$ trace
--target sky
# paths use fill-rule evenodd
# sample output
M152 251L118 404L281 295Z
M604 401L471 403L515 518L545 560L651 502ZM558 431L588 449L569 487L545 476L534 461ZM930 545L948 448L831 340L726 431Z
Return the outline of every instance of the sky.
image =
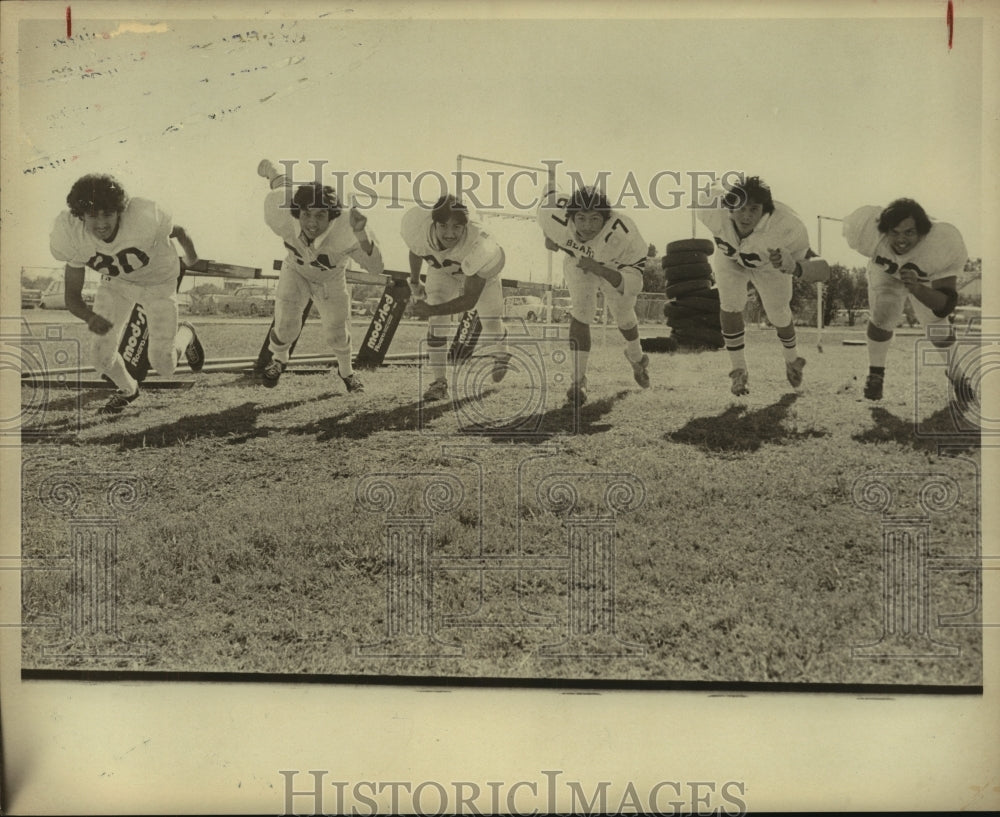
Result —
M959 226L972 258L982 255L983 79L982 21L958 15L950 49L942 4L926 3L927 18L886 17L876 4L842 4L865 16L822 19L469 20L363 19L327 12L325 4L301 4L298 20L262 14L255 19L152 19L147 8L120 3L116 17L87 16L88 5L75 3L70 39L61 13L20 23L17 140L4 149L5 170L17 185L17 206L3 213L18 246L7 258L24 267L59 267L48 251L48 233L73 181L85 172L112 172L132 195L155 199L193 236L201 257L265 268L285 253L263 224L262 203L268 186L255 173L260 158L295 160L306 181L314 176L309 161L325 161L326 179L364 206L389 268L407 269L407 252L397 230L404 204L392 202L392 178L401 197L435 199L442 177L453 183L459 155L496 161L462 160L463 170L498 179L505 213L531 216L506 199L509 184L522 205L533 201L547 174L512 178L517 169L496 162L536 167L555 161L560 186L604 177L609 196L633 217L648 244L692 236L691 190L709 177L735 171L764 177L775 195L802 216L815 249L834 262L861 267L864 260L845 245L836 219L865 204L885 204L901 195L916 198L933 217ZM485 217L507 250L509 277L546 281L548 256L531 219ZM363 194L374 176L382 173L378 202Z

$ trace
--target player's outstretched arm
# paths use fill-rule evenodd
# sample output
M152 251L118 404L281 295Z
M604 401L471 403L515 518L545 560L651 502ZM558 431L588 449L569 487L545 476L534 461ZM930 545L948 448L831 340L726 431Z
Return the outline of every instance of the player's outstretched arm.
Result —
M82 292L85 276L85 270L81 267L73 267L67 264L64 273L64 279L65 301L68 311L85 322L91 332L100 335L106 334L112 327L112 323L102 316L96 313L83 301Z
M410 278L408 281L411 293L411 297L415 300L422 300L426 298L426 290L424 286L420 281L420 272L424 259L410 251L409 254Z
M578 267L587 272L598 276L606 281L619 292L623 292L623 278L622 273L615 269L610 268L592 258L586 257L581 257L578 262Z
M413 308L415 314L422 318L434 315L441 315L460 314L474 309L487 282L486 278L481 277L477 274L466 277L462 295L440 304L430 305L424 300L415 301Z
M352 198L352 204L348 214L350 226L364 256L360 260L363 265L370 272L381 273L384 268L380 251L378 247L368 234L367 229L367 217L359 211Z
M951 276L936 279L928 284L921 283L916 269L911 263L902 267L899 273L900 279L911 295L928 308L939 318L944 318L953 312L957 301L957 277Z
M174 225L169 237L176 240L181 247L184 253L184 263L189 268L194 267L198 261L198 255L192 240L184 228L178 225Z
M271 182L280 175L274 165L270 160L265 158L259 162L257 170L258 175L266 179Z

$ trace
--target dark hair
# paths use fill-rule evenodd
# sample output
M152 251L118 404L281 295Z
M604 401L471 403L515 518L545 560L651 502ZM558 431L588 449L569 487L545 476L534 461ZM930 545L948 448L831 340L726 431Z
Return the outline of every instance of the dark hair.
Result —
M593 186L583 186L575 190L566 206L566 214L571 220L578 212L599 212L606 223L611 217L611 206L606 197L600 190Z
M907 198L901 198L893 201L880 214L877 225L879 232L885 234L899 225L902 221L912 217L919 235L924 236L930 232L932 224L924 209L914 200Z
M110 175L102 174L89 174L78 179L72 186L66 200L71 214L75 217L82 219L84 215L100 212L111 212L122 213L128 202L128 197L119 182Z
M730 186L723 199L723 205L730 211L737 210L751 202L761 204L764 214L774 213L774 203L769 185L758 176L751 176L740 182Z
M299 186L296 190L292 199L291 215L298 220L302 209L327 209L331 222L341 214L341 205L333 188L316 182Z
M432 221L435 223L443 224L454 218L461 227L467 225L469 218L468 208L463 204L452 194L446 194L438 199L433 206L431 212Z

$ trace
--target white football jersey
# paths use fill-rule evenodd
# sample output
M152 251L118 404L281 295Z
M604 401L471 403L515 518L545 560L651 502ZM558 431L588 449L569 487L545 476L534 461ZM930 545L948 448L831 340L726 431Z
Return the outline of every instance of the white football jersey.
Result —
M545 237L558 245L560 249L575 258L588 257L617 270L642 272L649 247L631 218L614 211L601 230L595 237L586 242L580 241L566 211L570 198L563 194L555 193L544 199L537 210L537 218Z
M379 246L370 225L366 225L366 233L373 246L371 256L365 253L353 231L346 209L336 218L331 221L326 231L311 242L302 234L299 222L291 213L290 204L292 193L289 185L276 188L267 195L264 206L265 222L283 241L288 253L285 264L313 283L322 283L345 270L349 259L353 259L369 272L378 274L383 272L384 266Z
M906 264L914 267L921 283L961 274L969 257L961 233L953 225L943 222L933 222L930 232L912 249L904 255L897 255L892 249L888 235L879 233L877 223L884 208L877 206L862 206L843 220L843 234L849 246L869 258L868 271L879 270L898 278L899 269Z
M454 274L460 273L470 277L494 266L502 254L501 248L480 222L470 219L467 224L465 234L460 242L450 249L441 248L436 238L431 210L420 206L411 207L404 215L401 224L401 236L411 252L425 260L431 268ZM499 274L499 269L494 274Z
M169 238L173 228L171 216L150 200L132 197L120 215L118 228L113 238L107 242L89 233L80 219L65 211L57 217L50 236L50 250L54 257L72 267L89 268L109 277L141 285L157 285L177 280L180 271L178 255Z
M804 260L809 249L808 231L802 221L792 209L780 202L774 200L774 212L764 215L750 234L741 239L732 220L731 211L722 207L697 210L697 217L712 233L720 257L728 258L746 269L775 269L769 259L769 249L779 249L796 261Z

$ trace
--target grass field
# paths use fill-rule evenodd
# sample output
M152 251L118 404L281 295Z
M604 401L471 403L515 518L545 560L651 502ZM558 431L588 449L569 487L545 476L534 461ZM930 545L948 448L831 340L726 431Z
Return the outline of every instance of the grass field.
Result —
M146 390L135 407L111 421L94 415L110 393L52 388L23 448L24 668L407 676L450 678L812 684L981 685L978 575L968 564L980 554L979 438L955 428L942 371L922 369L915 385L912 335L896 339L884 401L875 406L860 397L866 350L840 344L845 333L828 329L820 355L813 330L801 330L799 348L808 361L801 390L790 389L773 331L748 330L751 395L731 396L724 351L652 355L650 390L635 386L616 331L596 329L588 401L577 414L563 405L561 341L534 325L503 384L482 383L480 366L462 381L478 391L420 408L421 372L416 366L395 366L364 374L367 394L347 395L335 374L286 374L276 389L265 389L243 373L185 375L189 390ZM109 526L116 534L116 638L71 626L72 537L105 536ZM880 641L889 597L883 582L883 537L885 531L919 544L925 582L911 591L927 602L928 620L919 619L920 600L896 596L890 617L906 657L863 657L851 649ZM267 324L219 321L200 328L209 357L254 356ZM108 484L123 474L142 499L133 510L109 511ZM415 350L424 328L417 323L403 325L391 351ZM307 325L298 352L320 352L318 327ZM538 354L548 367L536 378L528 356ZM881 473L866 493L856 481ZM643 335L666 334L665 326L649 326ZM25 406L39 398L25 387Z

